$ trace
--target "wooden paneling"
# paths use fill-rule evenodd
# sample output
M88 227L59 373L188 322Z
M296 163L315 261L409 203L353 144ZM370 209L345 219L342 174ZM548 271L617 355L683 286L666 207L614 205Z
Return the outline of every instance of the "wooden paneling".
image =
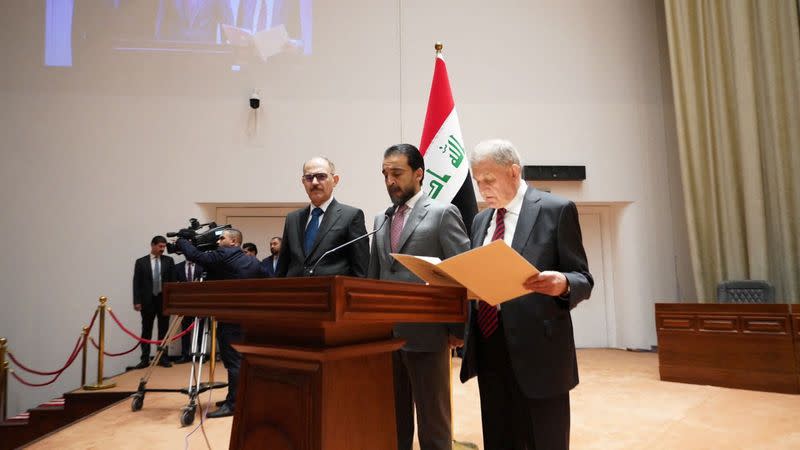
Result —
M659 369L662 380L788 393L800 393L800 310L793 311L791 305L681 304L660 304L656 305L656 319L659 349Z
M800 305L795 305L792 309L792 327L794 340L794 344L796 365L796 370L798 374L798 383L800 386Z

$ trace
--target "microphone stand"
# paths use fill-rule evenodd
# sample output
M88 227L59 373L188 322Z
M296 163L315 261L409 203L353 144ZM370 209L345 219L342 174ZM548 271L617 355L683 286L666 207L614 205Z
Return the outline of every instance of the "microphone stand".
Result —
M385 216L384 220L378 228L373 231L353 239L332 249L327 251L321 255L309 270L307 274L309 277L313 275L318 264L328 255L364 238L366 238L376 233L381 230L390 217L392 217L396 208L395 207L391 207L385 212Z

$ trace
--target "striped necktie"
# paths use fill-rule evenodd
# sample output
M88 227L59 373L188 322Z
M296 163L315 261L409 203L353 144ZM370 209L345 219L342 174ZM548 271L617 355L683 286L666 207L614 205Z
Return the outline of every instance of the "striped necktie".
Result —
M478 317L478 325L483 337L488 338L495 332L499 324L497 308L482 300L479 302ZM505 234L505 226L504 219L506 212L506 208L501 208L496 210L496 228L492 238L492 242L503 239Z

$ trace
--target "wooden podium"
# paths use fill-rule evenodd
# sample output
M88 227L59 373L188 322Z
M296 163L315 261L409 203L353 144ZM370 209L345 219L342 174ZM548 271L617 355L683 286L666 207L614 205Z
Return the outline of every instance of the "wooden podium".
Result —
M396 433L391 352L401 347L404 341L392 337L392 325L399 322L465 322L467 305L465 289L337 276L327 277L212 281L200 283L166 283L164 289L164 308L168 314L212 316L219 321L243 324L246 338L235 347L244 355L230 443L230 449L313 450L396 450Z

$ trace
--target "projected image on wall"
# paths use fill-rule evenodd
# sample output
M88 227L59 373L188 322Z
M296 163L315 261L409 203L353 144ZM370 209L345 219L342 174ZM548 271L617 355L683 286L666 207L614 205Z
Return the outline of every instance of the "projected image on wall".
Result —
M249 63L265 63L277 55L310 55L312 51L312 0L46 0L44 65L67 67L80 64L81 53L111 51L120 53L159 54L233 54L236 59ZM238 70L239 64L231 67Z

